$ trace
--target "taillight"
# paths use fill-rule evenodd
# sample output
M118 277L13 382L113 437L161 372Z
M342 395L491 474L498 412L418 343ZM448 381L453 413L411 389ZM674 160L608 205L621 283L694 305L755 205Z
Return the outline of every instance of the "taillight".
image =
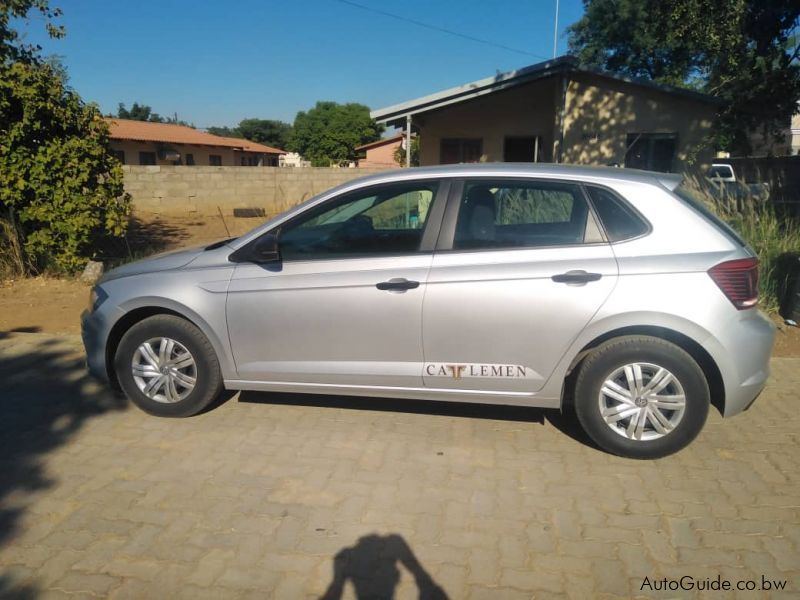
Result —
M758 301L758 258L746 258L723 262L711 268L708 273L724 294L738 310L748 309L756 305Z

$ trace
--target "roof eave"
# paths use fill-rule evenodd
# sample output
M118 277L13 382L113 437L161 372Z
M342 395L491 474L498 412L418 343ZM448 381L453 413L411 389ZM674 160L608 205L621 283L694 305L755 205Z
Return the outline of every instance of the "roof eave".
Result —
M576 58L569 56L564 56L517 70L482 79L413 100L370 112L371 117L381 123L388 123L397 118L437 109L469 99L546 77L572 68L576 62Z
M670 94L681 95L702 102L717 105L723 103L720 99L692 90L611 73L596 68L578 67L577 58L570 56L565 56L529 66L522 69L490 77L409 101L373 111L369 115L380 123L398 126L402 126L406 117L444 107L488 94L564 72L584 73L648 88Z

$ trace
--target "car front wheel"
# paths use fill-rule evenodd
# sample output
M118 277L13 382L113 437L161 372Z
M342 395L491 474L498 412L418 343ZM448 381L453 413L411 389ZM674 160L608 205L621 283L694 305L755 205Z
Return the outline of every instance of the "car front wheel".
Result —
M575 392L575 410L580 423L588 435L604 450L622 456L641 459L662 457L678 451L686 446L699 434L707 418L710 401L708 384L701 368L689 354L675 344L659 338L644 336L626 336L613 339L601 345L584 360L576 381Z
M199 329L185 319L172 315L155 315L139 322L129 329L122 338L117 349L114 365L119 383L125 393L139 408L153 415L169 417L187 417L202 411L218 396L222 388L222 380L218 362L211 344Z

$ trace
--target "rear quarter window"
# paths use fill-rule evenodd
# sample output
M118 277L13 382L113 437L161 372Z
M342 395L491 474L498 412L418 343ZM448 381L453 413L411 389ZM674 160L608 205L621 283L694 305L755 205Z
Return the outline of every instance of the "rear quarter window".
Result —
M616 242L634 238L642 235L648 232L649 226L640 216L621 199L607 189L587 186L587 191L608 238L609 242Z

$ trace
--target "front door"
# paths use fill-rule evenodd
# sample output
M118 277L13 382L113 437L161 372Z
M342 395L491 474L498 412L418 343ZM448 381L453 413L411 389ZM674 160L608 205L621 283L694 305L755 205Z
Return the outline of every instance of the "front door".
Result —
M461 195L455 189L442 228L441 248L436 252L430 272L423 310L424 380L426 387L502 393L533 393L541 389L567 349L609 295L617 279L617 265L611 249L602 236L580 186L574 184L522 179L487 179L466 180Z
M421 315L424 290L442 210L436 210L438 190L447 186L431 180L409 183L374 186L340 196L308 210L281 226L279 234L280 263L263 265L246 263L238 264L229 288L227 310L229 334L240 380L352 386L422 386Z

